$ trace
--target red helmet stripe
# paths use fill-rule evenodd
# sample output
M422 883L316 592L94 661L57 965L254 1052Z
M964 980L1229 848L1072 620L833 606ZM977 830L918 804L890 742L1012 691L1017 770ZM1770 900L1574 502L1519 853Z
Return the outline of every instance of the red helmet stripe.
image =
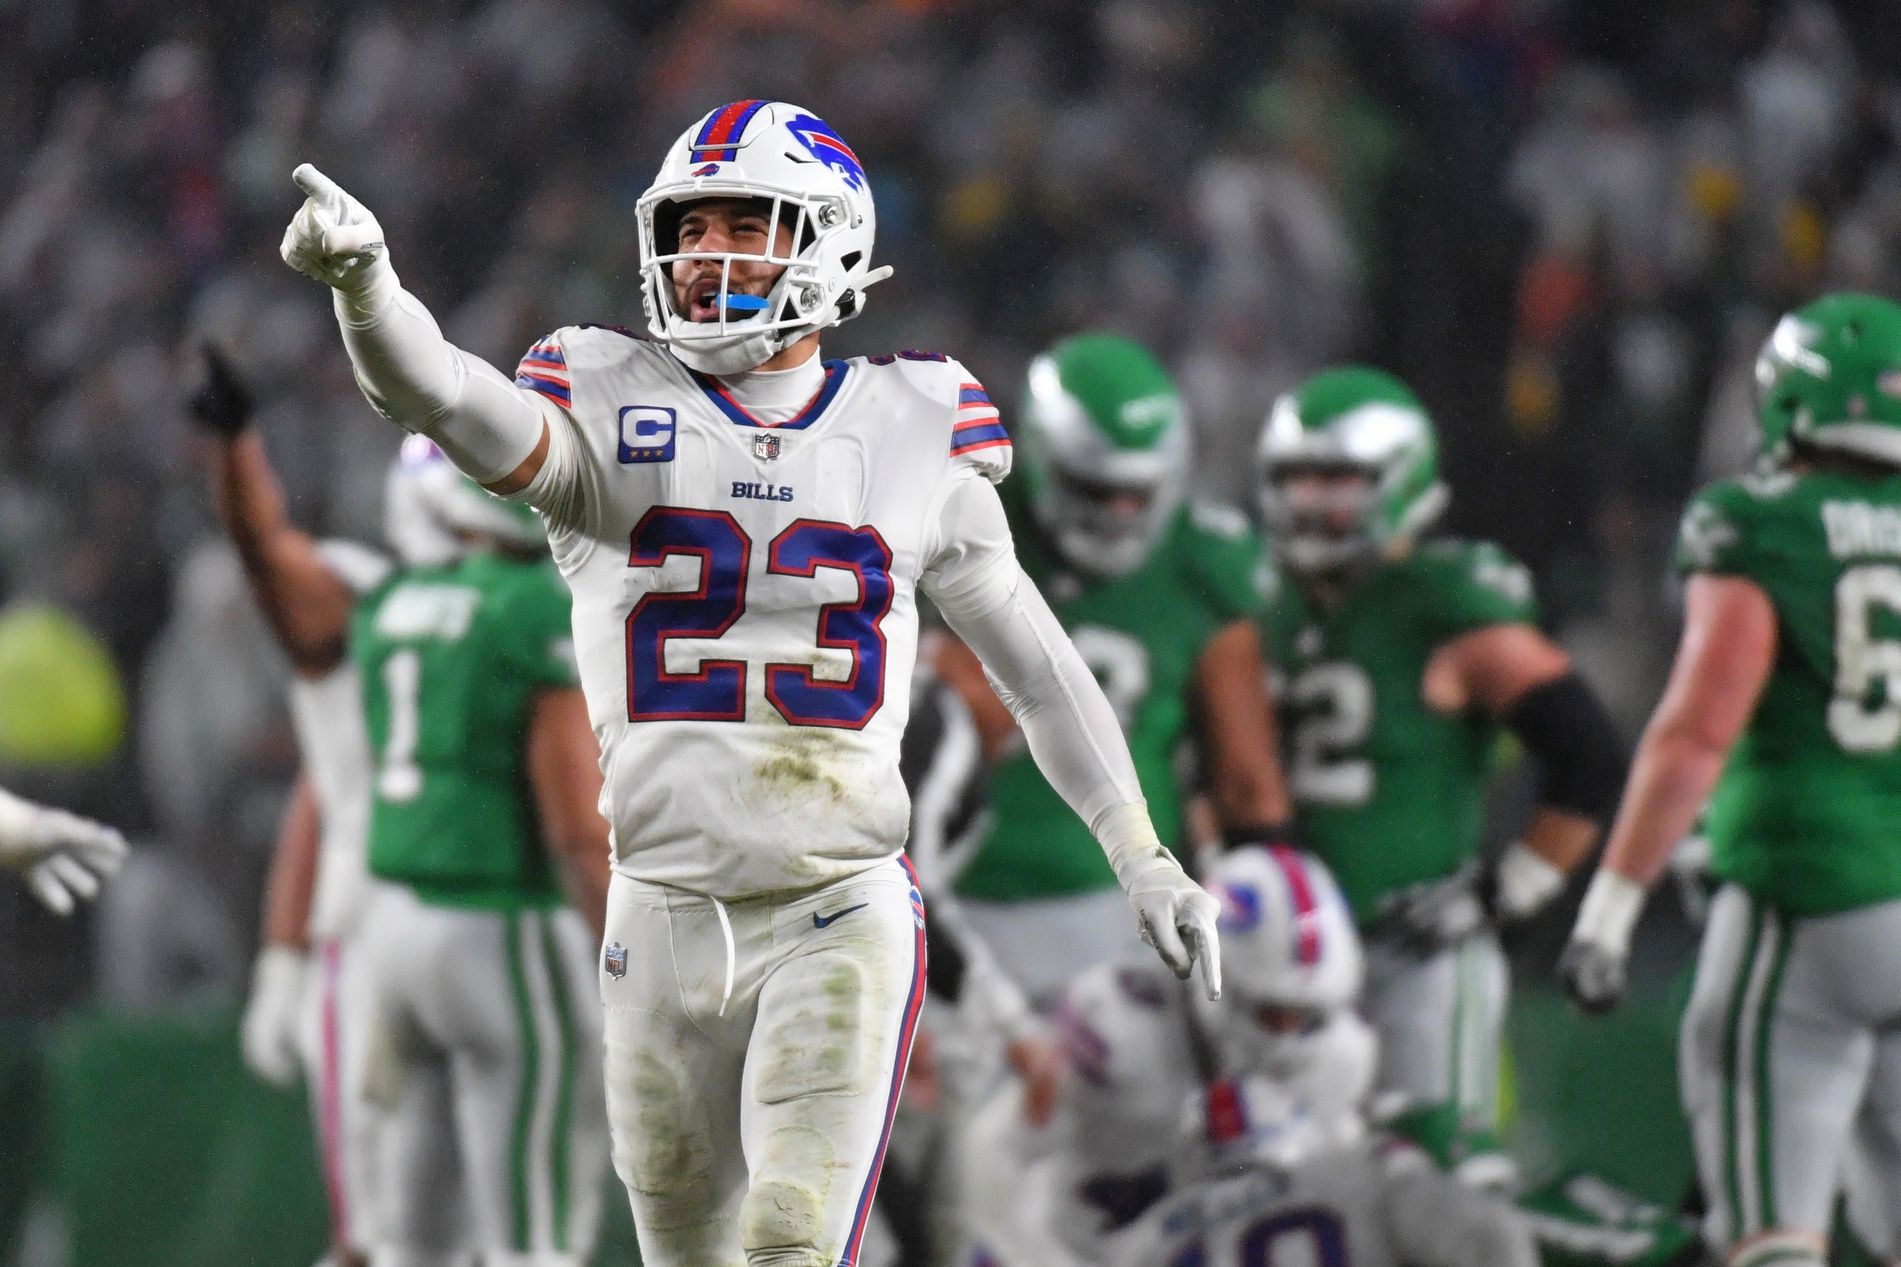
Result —
M1321 930L1318 904L1312 883L1304 862L1296 851L1285 845L1274 845L1268 850L1286 877L1294 912L1297 962L1302 966L1313 966L1319 963L1321 950Z

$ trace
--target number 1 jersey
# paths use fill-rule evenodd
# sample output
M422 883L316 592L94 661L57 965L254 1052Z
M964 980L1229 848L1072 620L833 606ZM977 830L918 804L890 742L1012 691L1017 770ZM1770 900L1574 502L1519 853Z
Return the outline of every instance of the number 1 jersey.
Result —
M897 765L917 645L916 587L931 571L1013 564L1007 543L964 541L946 507L961 480L1000 480L1009 468L1009 441L985 392L956 361L925 353L825 362L814 396L790 418L771 424L754 417L714 379L690 371L664 348L604 327L566 327L540 342L521 363L516 383L553 399L574 420L561 488L529 488L547 515L555 558L572 589L575 644L604 768L602 811L613 830L617 869L635 878L729 899L817 888L892 858L904 844L910 808Z

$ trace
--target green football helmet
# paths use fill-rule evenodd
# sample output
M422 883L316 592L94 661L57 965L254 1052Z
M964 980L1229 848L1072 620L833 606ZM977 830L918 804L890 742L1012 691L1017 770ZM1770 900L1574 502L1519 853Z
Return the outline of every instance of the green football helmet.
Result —
M1096 333L1068 338L1035 358L1029 368L1019 417L1018 474L1037 522L1070 565L1100 576L1122 576L1141 566L1166 531L1184 496L1192 445L1179 394L1169 374L1142 345L1118 335Z
M1764 456L1772 461L1785 456L1792 443L1849 454L1889 466L1901 467L1901 304L1868 294L1841 293L1824 296L1783 316L1763 346L1755 365Z
M1276 401L1259 439L1260 506L1276 557L1296 575L1333 571L1390 555L1420 535L1443 513L1449 494L1439 478L1436 435L1429 417L1416 396L1395 377L1369 367L1349 366L1322 371ZM1303 474L1323 476L1361 475L1362 485L1348 489L1295 489L1291 481Z

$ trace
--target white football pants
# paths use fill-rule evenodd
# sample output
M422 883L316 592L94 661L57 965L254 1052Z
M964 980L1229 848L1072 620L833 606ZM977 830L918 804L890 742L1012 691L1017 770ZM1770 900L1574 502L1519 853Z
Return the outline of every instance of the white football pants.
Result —
M1737 886L1726 884L1716 896L1703 937L1693 990L1682 1024L1679 1058L1681 1087L1708 1209L1705 1238L1716 1253L1777 1230L1826 1237L1852 1149L1860 1153L1848 1183L1856 1226L1876 1249L1891 1253L1901 1237L1901 988L1901 900L1831 915L1798 919L1762 905Z
M379 1032L368 1075L369 1095L378 1106L387 1217L372 1260L378 1267L429 1267L467 1262L472 1251L486 1267L564 1267L585 1262L596 1237L607 1148L599 1015L587 998L596 947L581 917L573 909L500 911L433 906L399 887L373 905L361 932L375 989Z
M610 888L600 985L605 1011L607 1093L616 1171L628 1189L646 1267L856 1267L924 993L924 913L907 861L897 859L814 891L726 903L616 874Z

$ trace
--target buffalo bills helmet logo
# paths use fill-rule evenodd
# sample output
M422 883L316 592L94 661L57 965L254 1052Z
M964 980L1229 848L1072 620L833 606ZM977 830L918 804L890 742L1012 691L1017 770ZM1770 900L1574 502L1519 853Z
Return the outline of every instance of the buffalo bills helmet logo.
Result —
M1214 886L1214 894L1221 900L1222 908L1218 921L1219 928L1224 932L1245 933L1258 926L1262 920L1261 895L1257 890L1249 886L1229 884Z
M789 121L786 127L817 160L839 172L848 186L855 190L863 190L865 186L864 169L854 152L832 128L821 120L809 114L802 114Z

